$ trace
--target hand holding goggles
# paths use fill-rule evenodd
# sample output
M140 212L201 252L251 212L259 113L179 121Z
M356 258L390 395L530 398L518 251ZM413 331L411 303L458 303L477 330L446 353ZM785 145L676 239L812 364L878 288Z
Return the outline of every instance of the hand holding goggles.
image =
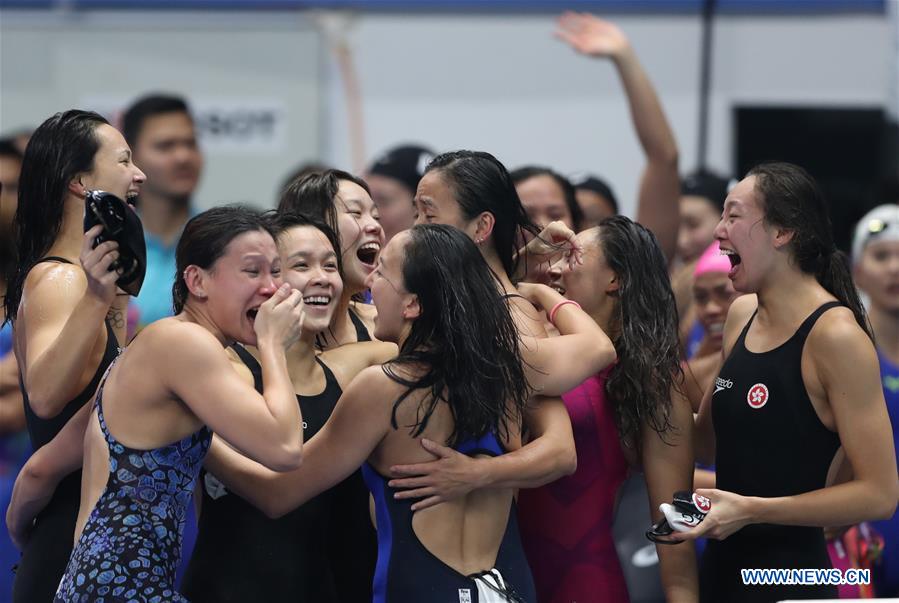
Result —
M84 228L85 232L99 223L103 226L103 231L96 237L93 247L110 240L118 242L119 258L111 264L109 269L119 271L120 275L116 282L121 289L134 296L138 295L144 279L146 270L146 248L142 224L136 213L123 200L112 194L102 191L89 191L86 197L85 205Z
M653 542L660 544L679 544L682 540L666 538L675 532L686 532L698 526L711 509L711 502L708 498L689 491L679 491L674 494L672 504L662 503L660 509L664 515L663 519L653 525L646 532L646 537Z

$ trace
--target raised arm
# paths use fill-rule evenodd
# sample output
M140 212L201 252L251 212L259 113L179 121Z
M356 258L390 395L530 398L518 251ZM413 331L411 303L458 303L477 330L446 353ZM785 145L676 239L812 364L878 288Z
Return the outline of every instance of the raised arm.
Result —
M641 180L636 220L654 232L669 263L675 252L679 219L680 183L678 169L678 150L675 138L655 91L626 36L616 25L588 14L567 12L559 20L559 28L556 35L584 55L611 59L619 74L626 94L633 123L647 162Z
M644 424L642 431L642 462L646 478L650 505L651 519L653 523L663 518L658 506L664 502L670 503L674 492L684 490L690 492L693 488L693 476L694 458L692 441L693 419L691 404L677 389L673 388L670 421L672 429L663 436ZM667 602L698 602L698 584L695 549L690 542L676 545L655 545L660 560L661 578Z
M539 308L545 309L561 336L550 338L521 337L521 350L528 382L538 395L557 396L572 389L589 377L598 373L616 360L616 353L611 340L593 319L576 304L565 298L555 290L545 285L521 283L518 288L520 293Z
M698 527L685 535L689 537L705 536L723 539L748 524L759 523L824 527L849 525L869 520L887 519L893 515L899 498L899 481L890 424L880 383L877 357L873 344L857 325L848 310L838 309L824 314L812 330L806 345L813 363L817 382L829 405L842 446L854 472L849 481L799 495L773 498L746 497L715 489L702 491L712 502L712 511ZM815 396L814 381L808 391Z
M93 408L93 404L85 404L50 442L40 448L29 458L16 479L6 517L7 528L12 541L21 551L26 541L35 517L46 507L53 495L57 486L62 479L82 466L85 431Z
M422 440L423 447L439 458L435 461L391 467L391 474L397 477L388 484L397 489L396 498L422 498L411 507L413 511L418 510L461 497L476 489L491 488L532 488L541 486L573 473L578 465L570 418L562 400L558 398L538 398L525 416L525 423L531 436L530 442L515 451L491 458L473 458L429 440Z
M107 269L118 256L117 243L110 241L91 249L92 240L103 230L99 225L84 235L80 259L83 269L68 264L38 265L26 279L16 328L26 337L26 344L19 349L24 353L23 373L25 388L32 409L41 418L51 418L59 414L67 402L77 395L84 384L83 376L95 368L90 366L91 354L99 339L105 335L104 321L115 298L117 273Z
M386 379L380 367L370 367L364 371L347 387L325 425L305 446L303 466L298 469L283 473L275 473L242 456L215 438L204 466L232 491L249 501L271 518L279 517L291 511L316 495L332 487L357 470L370 455L390 428L390 404L383 404Z
M302 419L287 368L285 350L298 339L302 323L302 300L300 292L283 285L271 298L260 306L254 322L262 370L264 387L261 395L236 372L221 345L206 329L191 323L167 326L158 344L166 353L160 355L160 374L166 386L217 434L249 457L277 471L286 471L298 467L302 457Z

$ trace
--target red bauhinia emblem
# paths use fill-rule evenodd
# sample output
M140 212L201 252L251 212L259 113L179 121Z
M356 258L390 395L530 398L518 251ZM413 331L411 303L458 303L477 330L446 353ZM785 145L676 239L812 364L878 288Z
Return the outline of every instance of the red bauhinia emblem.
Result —
M692 497L692 501L696 508L702 512L707 514L711 509L711 503L710 499L697 493L693 493Z
M747 401L750 407L754 409L760 409L767 403L769 396L769 392L767 386L761 383L757 383L751 387L747 395Z

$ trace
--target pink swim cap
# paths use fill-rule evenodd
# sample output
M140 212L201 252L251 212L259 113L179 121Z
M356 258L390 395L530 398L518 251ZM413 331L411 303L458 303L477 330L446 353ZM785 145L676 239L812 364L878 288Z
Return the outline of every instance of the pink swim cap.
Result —
M715 241L704 251L697 263L693 273L694 278L708 272L719 272L728 273L731 269L731 263L727 256L720 254L719 241Z

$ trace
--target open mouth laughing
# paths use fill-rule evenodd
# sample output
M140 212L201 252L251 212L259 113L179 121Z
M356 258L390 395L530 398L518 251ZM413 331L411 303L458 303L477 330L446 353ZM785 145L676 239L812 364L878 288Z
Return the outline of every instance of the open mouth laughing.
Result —
M373 267L376 263L381 247L378 242L373 241L364 244L359 247L356 253L356 255L360 262L369 267Z
M315 295L311 296L307 296L303 298L304 305L314 307L324 307L328 306L331 302L332 297L324 295Z
M738 267L741 264L742 260L741 256L734 251L720 246L720 253L728 258L731 264L731 269L728 275L732 279Z

